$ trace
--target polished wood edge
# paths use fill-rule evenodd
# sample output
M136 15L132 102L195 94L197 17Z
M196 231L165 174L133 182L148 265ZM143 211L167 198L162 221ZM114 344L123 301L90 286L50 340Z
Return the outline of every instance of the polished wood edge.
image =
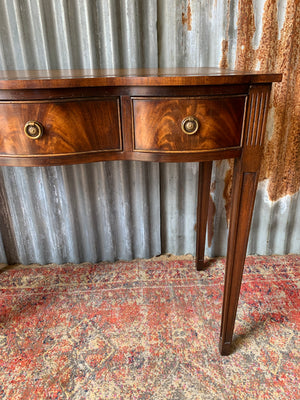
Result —
M175 100L219 100L224 98L247 97L248 93L226 93L224 94L207 94L209 95L203 94L196 94L185 96L187 95L179 95L181 96L176 95L172 96L168 95L164 96L143 96L135 95L131 96L131 100L141 100L145 101L146 100L152 101L153 100L170 100L168 99Z
M101 152L101 154L93 152L87 153L81 153L65 155L59 155L51 156L47 155L31 156L32 155L24 156L0 156L0 166L6 166L29 167L48 166L71 165L103 161L114 160L120 160L125 159L120 152L107 151L107 153Z
M135 161L158 162L198 162L211 161L211 159L217 160L240 157L242 150L239 148L235 149L197 153L175 154L156 153L124 152L118 150L114 151L109 150L105 152L99 151L80 153L75 154L73 153L61 155L30 155L26 156L4 155L0 155L0 166L25 166L23 167L38 166L65 165L88 163L113 160L130 160Z
M203 154L207 153L212 154L216 154L219 152L221 152L233 150L241 150L241 146L231 146L233 147L222 148L211 150L163 150L163 152L160 150L149 149L145 150L141 149L133 148L133 153L139 152L140 153L148 153L155 154L157 153L166 155L173 154Z
M282 74L270 72L257 72L239 71L216 68L190 68L158 69L154 68L152 69L97 70L54 70L42 71L38 70L34 71L0 71L0 89L37 89L77 87L106 86L176 86L189 85L193 86L202 85L227 85L249 83L256 83L279 82L282 80Z
M191 153L192 152L182 153L167 153L163 152L157 153L133 151L128 153L124 152L122 154L122 158L119 159L140 161L167 162L198 162L211 161L212 159L217 160L240 157L242 153L242 148L237 148L229 149L228 149L197 152Z
M64 153L50 154L5 154L7 155L0 154L0 159L3 159L7 157L16 159L23 158L21 159L32 158L40 159L47 158L54 158L71 157L76 156L85 155L89 156L95 154L100 154L104 156L102 157L105 157L105 153L118 153L122 154L122 147L121 147L117 149L110 149L92 150L81 152Z
M75 98L77 99L91 97L102 97L135 96L161 96L170 97L204 95L208 96L212 95L216 96L230 94L242 94L247 95L249 90L249 84L235 84L231 85L221 85L199 86L186 86L176 87L176 91L174 91L174 87L168 86L163 86L159 87L155 86L151 86L147 87L143 86L134 86L126 87L122 86L106 87L95 87L57 88L54 90L49 89L51 88L41 90L33 89L22 89L0 90L0 97L1 101L22 100L35 100L50 99L54 100L58 98L63 99Z
M31 104L52 103L58 103L75 102L96 101L116 101L118 104L118 108L120 108L119 100L119 96L91 96L89 97L73 97L45 99L41 99L15 100L16 99L8 100L4 100L0 99L0 104Z

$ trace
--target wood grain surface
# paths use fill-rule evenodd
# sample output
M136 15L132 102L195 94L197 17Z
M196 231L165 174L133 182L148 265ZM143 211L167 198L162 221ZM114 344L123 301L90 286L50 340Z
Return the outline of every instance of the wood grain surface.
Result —
M281 80L281 74L262 72L236 71L227 69L215 68L163 68L133 69L112 69L90 70L46 70L26 71L0 71L0 89L34 89L82 87L125 86L160 86L215 85L224 85L278 82Z
M119 100L115 99L76 101L57 101L50 102L0 103L0 155L49 155L112 150L121 150L121 144L119 114ZM25 123L32 120L41 123L45 129L42 137L36 140L28 138L23 131Z
M133 101L134 149L141 151L166 151L168 152L201 151L233 147L237 147L241 145L241 138L244 110L246 100L245 96L235 96L231 97L209 98L158 98L154 99L148 98L140 99L136 97ZM199 127L196 133L191 135L187 135L182 131L181 126L182 121L189 116L195 117L199 123Z

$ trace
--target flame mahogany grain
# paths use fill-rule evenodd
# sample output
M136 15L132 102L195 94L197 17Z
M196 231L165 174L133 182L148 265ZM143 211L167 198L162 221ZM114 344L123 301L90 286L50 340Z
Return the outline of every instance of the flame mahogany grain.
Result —
M0 103L0 155L18 155L22 156L39 155L86 153L98 151L113 151L122 150L121 141L119 99L91 100L60 101L25 103ZM34 120L40 122L44 128L43 137L34 141L22 133L26 121Z
M133 98L134 144L134 150L149 151L183 152L185 151L192 152L204 150L223 149L231 147L239 147L241 144L241 138L245 101L245 96L225 97L217 98L158 98L154 99L150 98L145 99ZM181 128L181 123L186 116L191 116L196 117L199 122L199 127L196 133L189 135L185 134Z
M235 320L260 165L271 83L281 81L281 74L253 72L244 72L212 68L179 68L171 69L85 70L43 71L0 71L0 165L31 166L59 165L110 160L133 160L167 162L182 162L195 161L200 162L198 192L196 261L197 270L204 267L204 250L212 161L218 159L235 158L231 214L228 241L220 339L219 347L222 355L230 355ZM35 120L44 126L44 135L35 141L27 137L23 130L25 122ZM181 131L181 120L188 116L196 117L200 125L197 132L190 136ZM1 190L0 224L9 230L10 218L5 193ZM8 232L2 241L7 254L11 256L11 236Z

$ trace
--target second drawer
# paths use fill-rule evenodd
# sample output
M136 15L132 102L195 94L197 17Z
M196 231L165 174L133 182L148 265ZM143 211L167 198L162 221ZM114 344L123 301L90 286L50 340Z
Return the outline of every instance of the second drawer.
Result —
M217 149L223 149L241 146L241 138L246 96L227 96L229 97L210 98L133 98L133 134L134 150L139 151L162 152L192 152L207 151Z

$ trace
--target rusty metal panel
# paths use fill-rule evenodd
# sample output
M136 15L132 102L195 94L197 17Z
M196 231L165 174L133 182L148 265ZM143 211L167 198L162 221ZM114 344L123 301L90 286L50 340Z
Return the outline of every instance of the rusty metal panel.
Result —
M132 67L215 66L243 69L265 69L283 72L283 83L274 85L269 113L264 156L248 249L249 254L300 253L300 65L300 3L290 0L207 0L0 0L0 69L23 69ZM1 198L3 208L0 241L0 262L44 263L55 262L77 262L153 256L162 253L195 253L196 194L198 165L194 163L182 164L166 164L131 162L106 162L85 165L38 168L24 168L4 167L0 168ZM232 161L214 162L209 211L206 253L210 256L225 255L226 249L231 187Z

